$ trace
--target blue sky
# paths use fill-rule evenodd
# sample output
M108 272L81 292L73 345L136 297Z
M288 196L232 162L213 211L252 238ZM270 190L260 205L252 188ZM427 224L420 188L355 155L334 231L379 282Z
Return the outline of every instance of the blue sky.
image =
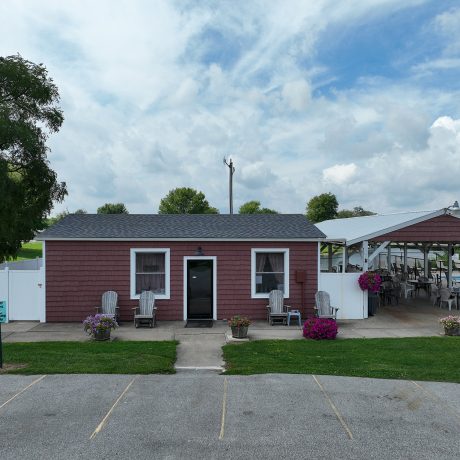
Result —
M131 212L156 212L161 198L173 187L190 186L203 191L212 205L227 213L227 171L221 162L224 155L233 157L235 164L235 207L252 198L282 212L303 212L309 197L329 190L337 195L342 209L360 205L378 212L441 208L459 199L460 155L460 1L358 0L343 2L328 0L203 2L189 1L59 1L5 0L0 3L1 55L20 54L34 62L43 62L60 89L65 121L61 131L50 138L50 164L68 184L69 197L54 210L85 208L92 213L104 202L124 201Z

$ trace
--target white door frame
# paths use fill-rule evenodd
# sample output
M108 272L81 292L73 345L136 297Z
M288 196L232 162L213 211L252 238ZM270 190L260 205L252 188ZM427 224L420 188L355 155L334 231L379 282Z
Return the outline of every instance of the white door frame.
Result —
M188 278L187 270L188 260L209 260L213 261L213 315L212 319L217 320L217 256L184 256L183 286L183 317L184 321L187 321L187 284Z

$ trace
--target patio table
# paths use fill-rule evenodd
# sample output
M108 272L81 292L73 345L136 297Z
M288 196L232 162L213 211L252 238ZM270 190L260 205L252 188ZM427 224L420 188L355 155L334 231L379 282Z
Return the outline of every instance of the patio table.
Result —
M419 290L422 289L426 292L427 296L429 296L431 291L431 287L434 283L435 282L430 280L426 281L412 280L408 280L407 282L415 286L415 291L417 294Z

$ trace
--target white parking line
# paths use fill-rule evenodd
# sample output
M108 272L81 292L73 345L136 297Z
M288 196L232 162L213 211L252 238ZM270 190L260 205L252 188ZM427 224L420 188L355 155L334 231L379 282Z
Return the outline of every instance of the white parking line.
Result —
M47 376L45 375L44 375L39 378L35 380L20 391L13 396L0 406L0 410L5 406L12 401L17 397L23 393L28 389L37 383L42 380Z
M220 429L219 440L222 440L224 436L225 422L226 413L227 395L227 390L228 386L227 377L226 378L225 376L224 381L223 399L222 406L221 428L222 429Z
M411 381L411 383L421 390L427 396L431 399L441 404L446 411L447 411L456 418L458 423L460 423L460 413L458 412L454 409L442 399L437 396L437 395L421 385L414 381Z
M319 387L325 398L334 412L337 418L341 424L345 431L347 435L351 441L353 439L353 435L350 429L344 420L337 408L332 401L319 381L314 374L312 376Z
M102 429L111 414L115 408L129 389L134 382L138 377L137 375L127 386L114 403L108 412L99 424L91 435L89 439L93 439Z

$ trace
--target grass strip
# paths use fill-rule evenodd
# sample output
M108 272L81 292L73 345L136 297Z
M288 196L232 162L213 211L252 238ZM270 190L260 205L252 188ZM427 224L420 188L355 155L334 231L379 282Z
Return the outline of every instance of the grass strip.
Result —
M4 343L3 357L5 363L11 365L11 370L6 370L7 374L96 374L149 374L153 373L170 374L175 372L174 365L176 358L177 341L160 341L156 342L136 341L115 341L113 342L44 342L22 343ZM14 367L22 364L26 367Z
M18 252L16 260L22 260L35 259L38 257L42 257L42 242L30 242L28 243L24 243Z
M460 348L460 337L422 337L414 338L348 339L327 341L301 340L264 340L238 344L228 344L223 347L223 353L226 364L226 374L240 374L244 375L269 373L310 374L353 376L379 378L404 379L453 382L460 382L460 368L459 364Z

